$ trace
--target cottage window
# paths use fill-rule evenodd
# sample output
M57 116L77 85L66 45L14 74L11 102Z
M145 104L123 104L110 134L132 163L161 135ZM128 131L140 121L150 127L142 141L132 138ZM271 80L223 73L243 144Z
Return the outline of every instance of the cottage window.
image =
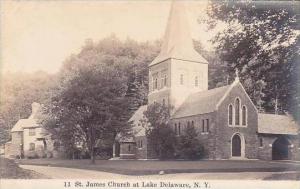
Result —
M183 85L184 83L184 78L183 74L180 74L180 84Z
M229 125L232 125L233 121L233 106L230 104L228 108L228 119Z
M35 136L36 135L35 128L30 128L29 131L29 136Z
M235 102L235 125L240 125L240 101L238 97Z
M35 143L30 143L29 146L29 151L34 151L35 149Z
M242 109L242 125L244 126L248 124L246 123L247 121L247 111L246 106L243 106Z
M196 76L195 79L195 87L198 87L198 76Z

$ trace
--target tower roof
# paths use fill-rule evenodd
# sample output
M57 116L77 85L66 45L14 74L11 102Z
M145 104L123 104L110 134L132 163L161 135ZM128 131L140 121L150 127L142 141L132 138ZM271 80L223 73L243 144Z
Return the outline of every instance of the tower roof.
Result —
M176 1L174 0L172 3L170 12L163 42L160 53L152 62L150 65L151 66L170 58L185 60L202 63L208 63L199 53L195 51L192 38L191 37L187 16L185 11L185 7L184 2Z

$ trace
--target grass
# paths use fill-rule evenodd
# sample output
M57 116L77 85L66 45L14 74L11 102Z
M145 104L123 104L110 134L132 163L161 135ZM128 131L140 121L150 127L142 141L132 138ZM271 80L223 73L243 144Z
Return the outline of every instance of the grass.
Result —
M101 171L121 174L130 175L145 175L158 174L158 172L162 170L166 173L198 173L221 172L273 172L296 171L300 171L300 163L266 161L252 160L247 161L243 160L230 160L188 161L147 161L125 160L120 161L98 160L97 159L96 164L90 164L90 160L69 160L47 159L32 159L30 160L20 160L19 163L21 164L36 165L40 165L58 167L76 168L81 169Z
M14 161L14 160L3 158L1 156L0 161L0 178L3 179L33 179L42 178L46 178L46 177L42 175L32 171L23 169L18 166Z

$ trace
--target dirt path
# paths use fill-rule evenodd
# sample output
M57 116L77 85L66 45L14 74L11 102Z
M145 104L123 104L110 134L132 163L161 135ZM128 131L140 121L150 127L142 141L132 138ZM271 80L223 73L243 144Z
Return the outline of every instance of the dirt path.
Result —
M79 178L84 179L107 179L111 178L118 179L170 179L210 179L248 179L250 180L255 179L261 180L267 177L283 174L285 173L260 172L253 172L231 173L181 173L175 174L155 175L137 176L123 175L119 174L88 170L68 168L56 167L41 166L27 165L20 165L21 168L32 170L36 172L40 173L50 178L59 179L75 179Z

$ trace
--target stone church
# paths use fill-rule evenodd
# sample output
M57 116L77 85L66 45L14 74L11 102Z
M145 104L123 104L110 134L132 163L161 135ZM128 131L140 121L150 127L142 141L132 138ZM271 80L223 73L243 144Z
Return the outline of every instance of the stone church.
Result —
M266 160L289 159L295 160L300 158L299 126L290 116L286 115L265 114L259 113L257 109L249 97L237 75L234 82L226 86L212 89L208 89L208 63L194 48L183 3L173 1L163 42L160 53L149 65L149 85L148 104L156 102L169 105L175 108L171 116L171 124L177 136L183 135L188 125L194 126L198 132L199 138L207 152L206 159L262 159ZM113 149L114 158L127 159L153 159L157 158L151 152L147 143L147 138L145 134L145 130L138 121L143 118L143 112L147 109L146 105L140 107L129 120L133 122L133 130L134 136L130 138L117 137Z

